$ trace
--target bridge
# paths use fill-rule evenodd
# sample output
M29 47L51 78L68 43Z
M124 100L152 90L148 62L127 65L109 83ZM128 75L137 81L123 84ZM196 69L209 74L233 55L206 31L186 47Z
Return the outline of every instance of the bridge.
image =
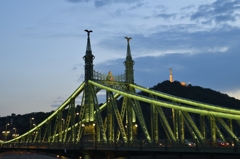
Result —
M140 86L134 83L134 61L131 54L130 43L131 38L125 37L127 41L127 49L126 58L124 62L125 70L123 74L115 75L110 71L106 74L94 70L93 61L95 57L92 53L90 38L91 30L85 30L87 33L87 41L86 52L83 58L85 62L85 75L84 82L70 95L68 99L47 118L26 133L9 140L1 142L0 152L16 150L51 153L59 156L69 156L72 158L92 159L97 158L130 158L134 156L149 155L154 157L164 155L174 155L178 158L184 158L185 154L196 156L205 155L211 158L225 155L239 157L240 153L240 144L237 132L240 125L240 110L236 110L182 98ZM100 104L99 101L99 94L105 94L105 102ZM82 99L79 111L75 103L76 99ZM68 113L63 121L63 111ZM143 103L148 104L143 107Z

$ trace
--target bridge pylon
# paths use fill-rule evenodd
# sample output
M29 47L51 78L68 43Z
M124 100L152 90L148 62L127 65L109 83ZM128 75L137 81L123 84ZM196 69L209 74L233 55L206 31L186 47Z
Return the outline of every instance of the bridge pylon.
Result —
M84 111L85 119L84 117L85 120L82 125L83 129L83 141L91 141L95 142L95 133L96 133L95 129L96 123L94 113L94 105L99 103L94 103L95 101L93 96L96 94L91 92L92 88L91 89L92 86L88 84L89 79L90 80L93 80L93 70L94 64L93 66L93 61L95 57L92 53L91 45L90 40L90 33L94 31L90 30L87 30L86 28L87 36L88 34L87 41L86 53L85 56L83 58L85 62L85 81L83 101L84 101L82 107L86 110Z

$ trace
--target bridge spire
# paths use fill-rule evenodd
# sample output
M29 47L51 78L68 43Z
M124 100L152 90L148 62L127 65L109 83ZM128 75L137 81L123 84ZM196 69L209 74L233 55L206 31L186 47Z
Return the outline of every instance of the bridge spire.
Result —
M95 57L92 53L90 41L90 33L94 31L90 30L86 30L88 29L84 30L85 31L86 31L88 36L87 41L86 53L84 57L83 58L85 61L85 82L89 81L87 80L92 80L93 78L93 61Z
M94 98L92 94L91 96L91 86L88 82L88 81L93 79L93 61L95 57L92 53L90 41L90 32L91 34L92 30L87 30L87 29L83 31L86 31L87 33L87 42L86 53L84 57L83 58L85 61L85 77L84 96L84 104L83 102L85 121L83 122L85 129L84 127L83 136L84 134L83 139L84 141L88 141L89 140L94 141L95 130L94 111Z
M126 61L124 62L125 68L126 82L129 83L134 83L134 68L133 70L134 61L132 59L130 47L130 40L133 38L129 37L125 37L125 38L127 41L127 48Z

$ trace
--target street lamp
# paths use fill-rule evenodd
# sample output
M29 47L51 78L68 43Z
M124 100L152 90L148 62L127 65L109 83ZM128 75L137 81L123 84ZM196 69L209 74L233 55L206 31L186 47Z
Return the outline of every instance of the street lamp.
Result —
M16 128L13 128L14 132L15 135L17 130Z
M34 118L32 118L34 117L30 118L30 131L31 129L33 124Z
M65 120L66 119L62 118L62 129L65 130Z
M7 130L7 126L9 126L9 123L7 123L6 126L6 132Z
M7 137L10 133L10 131L2 131L2 133L5 137L5 140L7 140Z
M10 131L7 131L7 126L9 126L9 123L7 123L6 126L6 130L4 131L2 131L2 133L5 137L5 140L7 140L7 137L10 133Z
M17 129L15 128L13 128L14 132L12 135L13 138L15 138L19 136L20 135L16 133L17 131Z

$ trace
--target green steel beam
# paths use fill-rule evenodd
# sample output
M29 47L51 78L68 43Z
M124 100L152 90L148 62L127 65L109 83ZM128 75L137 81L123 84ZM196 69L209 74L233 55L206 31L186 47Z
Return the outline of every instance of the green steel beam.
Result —
M63 126L64 122L62 118L62 112L63 111L59 112L58 117L58 122L54 124L58 124L59 129L58 130L58 134L59 134L58 138L58 142L62 142L63 134L62 135L63 130Z
M47 126L48 126L47 130L48 128L47 138L47 142L50 143L51 143L52 131L51 129L52 125L51 127L52 120L49 120L49 122Z
M192 129L192 131L193 129L195 136L196 134L195 139L199 139L199 141L203 144L205 144L204 140L205 140L203 136L196 125L192 119L192 118L189 114L188 112L182 112L182 113L185 118L185 120L188 124L189 122L189 125Z
M159 141L159 129L158 116L158 112L156 106L151 104L150 110L151 114L151 137L153 141L152 142L152 143L157 144ZM156 98L156 97L150 94L149 94L152 98Z
M121 122L122 124L124 116L126 112L127 98L123 98L123 102L121 108L120 117L122 121ZM118 129L116 139L118 142L120 138L120 132L123 130ZM127 144L127 138L125 137L126 133L124 128L124 133L122 132L123 135L122 136L125 144L126 142ZM124 134L125 132L125 136Z
M179 136L179 140L183 143L185 138L185 134L184 129L185 131L184 124L184 117L181 110L180 112L179 110L179 134L180 132Z
M55 122L53 132L52 142L56 142L55 137L55 136L58 132L57 131L59 127L59 122L58 124L59 119L59 115L57 115L55 119Z
M70 101L72 98L76 98L82 91L84 88L85 82L83 82L73 93L63 104L62 102L62 105L52 113L49 117L39 124L29 131L18 137L14 139L3 142L3 144L6 143L10 143L18 140L19 139L20 139L25 136L27 136L31 133L35 131L39 128L40 128L44 125L48 123L47 122L57 115L58 113L66 108L70 102Z
M185 120L185 123L188 128L189 131L193 139L197 139L197 135L196 134L190 125L188 120Z
M76 140L76 129L75 125L74 127L76 118L76 114L75 109L76 111L75 104L75 98L74 98L70 101L71 113L71 123L70 124L72 129L71 130L71 139L73 140L71 140L74 144Z
M38 130L38 136L37 141L38 143L42 143L42 139L41 141L42 137L41 134L42 136L42 129L40 127Z
M156 107L159 114L159 116L161 120L164 130L167 130L165 131L169 139L171 139L171 142L174 142L172 143L176 142L176 138L171 127L168 122L166 117L161 107Z
M92 88L92 89L90 89L91 96L93 97L93 101L95 108L96 115L96 119L95 119L97 122L97 126L99 126L100 130L104 143L108 142L107 141L107 137L106 134L104 130L104 127L102 118L98 103L96 96L96 95L93 88L92 87L92 85L89 86Z
M216 126L215 117L212 115L209 116L210 126L211 138L214 144L216 141Z
M159 130L158 123L158 113L156 109L156 106L155 105L151 105L151 137L153 141L151 142L155 144L159 142L158 140L159 140L158 134L159 136L158 128Z
M231 131L233 131L232 119L228 119L228 124Z
M184 112L182 112L183 116L184 116L185 120L184 120L187 127L193 139L196 139L198 143L200 141L201 144L204 145L205 145L205 141L202 137L201 139L201 133L199 136L200 131L199 133L198 128L196 132L196 127L192 125L192 121L193 122L190 115L188 113ZM182 142L185 143L185 142L186 141Z
M134 109L137 116L137 118L139 122L144 134L146 138L148 143L152 143L152 141L147 128L144 118L140 105L139 101L133 98L135 100L130 100L134 102L133 104L132 102L132 105Z
M48 126L49 122L48 121L46 125L45 123L45 127L42 141L43 143L47 138ZM24 136L21 137L24 138Z
M90 97L91 99L90 95L89 84L85 84L84 91L85 96L83 97L85 97L84 101L86 102L84 103L85 109L85 115L84 113L85 117L85 122L87 123L91 121L90 118L90 103L94 101L91 100L90 102Z
M225 141L225 139L222 133L216 123L215 127L216 125L216 132L220 139L223 139L221 140Z
M205 119L205 115L200 114L200 129L204 139L206 139L206 128Z
M180 110L193 113L205 115L214 115L215 117L219 117L231 119L240 120L240 116L235 114L233 114L226 112L225 113L221 112L212 111L208 110L204 110L196 108L189 107L182 105L178 105L171 103L154 99L147 97L139 95L126 92L108 87L105 86L99 83L92 81L87 81L90 83L103 89L117 93L122 95L123 96L130 98L132 98L136 100L154 104L158 106L166 107L167 108L171 108L176 110Z
M134 87L134 88L153 95L167 99L171 101L173 101L186 104L193 106L199 107L207 109L212 110L229 114L236 114L240 115L240 110L226 108L219 106L203 103L191 100L178 97L164 93L158 91L147 89L149 88L144 88L144 87L133 84L130 84L130 87Z
M99 111L100 109L100 112L104 110L106 108L107 102L104 103L104 104L100 106ZM115 100L121 96L120 94L116 93L115 95L114 93L114 98ZM96 113L96 112L95 111L95 113Z
M107 129L107 117L105 117L103 125L104 129L104 133L106 133Z
M176 110L172 109L173 124L174 128L174 133L176 140L179 140L179 133L178 128L179 120L178 122L179 116L179 110Z
M71 100L70 99L69 108L68 106L68 111L65 123L65 129L70 128L68 127L72 127L70 126L71 116L72 118L71 113L72 109L73 109L71 104ZM67 132L69 131L65 132L67 131L64 132L63 142L67 142L68 141L67 138L68 137L71 135ZM75 107L74 108L75 110Z
M110 96L110 92L108 90L106 93L106 99L107 97L106 101L110 101L108 103L107 106L107 137L108 143L113 143L113 133L114 129L113 124L113 112L112 103L110 102L112 99L110 98L113 96Z
M77 137L76 141L79 142L80 142L82 134L84 130L84 127L82 127L83 121L85 110L85 104L84 106L85 101L84 98L85 100L85 95L83 92L82 98L80 111L79 115L79 119L78 124L79 122L77 133Z
M124 141L125 143L127 140L127 136L125 131L124 126L122 122L123 120L118 109L117 105L115 100L113 100L114 98L112 94L109 94L113 97L110 97L111 101L111 103L113 106L114 111L117 121L119 128L120 131Z
M173 142L173 141L170 137L169 133L166 129L162 120L159 118L160 120L160 122L163 127L164 133L165 131L166 136L169 141Z
M238 138L231 129L225 122L223 119L216 117L218 118L216 118L218 122L222 125L231 137L232 138L234 138L238 143L239 139Z
M128 118L127 127L127 135L128 143L131 143L133 140L133 128L132 130L133 126L133 122L132 124L133 116L133 110L132 112L133 106L132 108L133 104L133 100L132 102L130 99L128 99L129 103L128 101L127 108L127 118L128 116L127 120Z

